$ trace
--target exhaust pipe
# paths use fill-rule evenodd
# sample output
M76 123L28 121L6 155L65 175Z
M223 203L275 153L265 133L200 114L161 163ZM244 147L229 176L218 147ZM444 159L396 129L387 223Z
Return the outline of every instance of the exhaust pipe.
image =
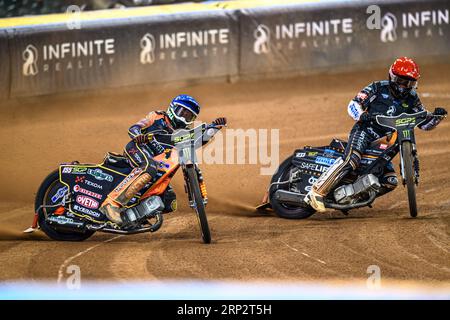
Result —
M288 204L299 205L304 205L305 203L304 201L305 195L289 191L283 190L277 190L274 194L274 199L280 202L283 202Z

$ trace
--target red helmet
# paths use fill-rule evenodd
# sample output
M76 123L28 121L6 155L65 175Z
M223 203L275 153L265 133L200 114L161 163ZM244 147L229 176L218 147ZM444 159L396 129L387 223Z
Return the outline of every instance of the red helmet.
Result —
M401 98L405 98L413 88L414 90L417 86L417 82L420 77L419 67L412 59L405 57L400 58L396 59L389 69L389 78L391 87L393 90L395 95Z

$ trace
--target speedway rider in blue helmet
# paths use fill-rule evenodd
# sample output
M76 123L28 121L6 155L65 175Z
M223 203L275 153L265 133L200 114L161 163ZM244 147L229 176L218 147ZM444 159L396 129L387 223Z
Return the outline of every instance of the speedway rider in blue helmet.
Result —
M200 104L191 96L183 94L175 97L169 105L167 112L161 111L155 111L151 112L145 117L130 127L128 133L131 139L124 149L124 153L133 169L129 175L111 192L101 206L100 211L104 213L110 220L118 224L122 223L121 214L122 208L147 184L151 182L156 176L157 172L157 165L153 157L167 151L169 151L173 148L173 144L166 140L175 131L179 129L185 129L189 127L193 124L200 112ZM203 136L203 144L207 143L212 136L223 126L227 123L226 118L222 117L213 121L209 128L213 127L213 134L207 137ZM175 201L175 195L170 185L165 192L173 193L169 197L171 201Z

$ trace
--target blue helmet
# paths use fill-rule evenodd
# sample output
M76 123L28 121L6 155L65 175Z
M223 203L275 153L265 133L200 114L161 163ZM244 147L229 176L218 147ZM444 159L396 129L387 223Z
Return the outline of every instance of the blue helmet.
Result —
M200 106L198 102L192 97L188 95L183 94L175 97L170 104L167 113L172 125L176 129L185 128L194 122L200 111Z

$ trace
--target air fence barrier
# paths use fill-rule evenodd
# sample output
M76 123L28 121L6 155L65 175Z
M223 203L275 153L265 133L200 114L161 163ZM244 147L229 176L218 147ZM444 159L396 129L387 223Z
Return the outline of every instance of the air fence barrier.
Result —
M61 14L0 20L0 95L1 99L84 90L95 90L114 87L163 83L173 81L198 81L214 78L226 79L250 76L257 77L326 69L344 66L351 70L366 64L405 55L415 57L450 57L450 2L445 0L343 1L303 1L285 0L269 6L265 1L230 2L219 4L191 4L93 12L73 14Z

